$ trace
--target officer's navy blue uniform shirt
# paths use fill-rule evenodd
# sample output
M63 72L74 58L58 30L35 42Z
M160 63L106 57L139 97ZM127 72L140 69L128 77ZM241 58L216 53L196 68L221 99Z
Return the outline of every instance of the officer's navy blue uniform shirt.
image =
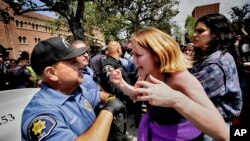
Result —
M71 94L73 95L66 95L53 89L49 87L45 84L42 84L41 90L36 93L30 102L25 109L23 113L22 120L22 141L31 140L39 140L46 139L46 141L58 141L56 140L65 141L71 141L75 140L78 136L82 134L92 125L96 118L93 108L96 108L100 103L100 98L99 93L91 93L91 91L87 92L85 88L80 87Z

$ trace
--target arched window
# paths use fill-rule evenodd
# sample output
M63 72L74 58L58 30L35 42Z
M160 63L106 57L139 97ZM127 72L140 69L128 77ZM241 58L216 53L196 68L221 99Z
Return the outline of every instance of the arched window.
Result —
M16 27L19 27L20 25L18 20L16 20Z
M26 44L27 42L27 38L25 36L21 37L23 36L18 36L19 45L20 44Z
M29 21L28 25L28 29L31 29L32 27L32 25Z
M45 26L43 24L41 27L42 31L45 31Z
M20 27L23 28L23 21L20 21Z
M37 23L35 27L36 29L37 31L38 29L38 25Z
M19 43L22 43L22 37L20 35L18 38Z
M37 38L34 38L35 44L37 44L38 40Z
M24 28L27 29L28 27L28 23L26 22L24 22Z
M24 35L23 39L23 43L26 43L26 37Z
M35 24L33 22L32 24L32 28L34 31L35 28Z

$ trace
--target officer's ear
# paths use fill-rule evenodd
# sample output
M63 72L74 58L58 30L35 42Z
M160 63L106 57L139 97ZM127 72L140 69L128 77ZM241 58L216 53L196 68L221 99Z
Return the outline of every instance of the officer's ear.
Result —
M117 47L117 52L120 54L122 54L122 51L121 47Z
M45 68L44 71L44 75L49 79L52 81L57 81L58 79L57 75L56 74L56 69L54 67L50 66L49 66Z

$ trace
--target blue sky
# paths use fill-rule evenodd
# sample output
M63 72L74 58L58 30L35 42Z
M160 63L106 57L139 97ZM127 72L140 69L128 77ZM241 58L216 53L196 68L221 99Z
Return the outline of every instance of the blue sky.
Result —
M37 13L41 14L52 17L55 17L55 13L54 12L44 11L37 11ZM39 1L41 0L34 0L32 1L38 5L38 6L43 5L45 5L41 2Z

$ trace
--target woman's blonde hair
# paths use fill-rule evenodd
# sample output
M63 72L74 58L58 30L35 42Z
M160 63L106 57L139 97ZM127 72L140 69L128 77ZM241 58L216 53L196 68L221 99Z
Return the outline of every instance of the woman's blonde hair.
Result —
M185 70L191 67L191 63L183 54L178 43L169 35L156 28L152 27L148 27L148 28L143 29L136 32L132 34L131 39L132 42L137 42L139 45L148 50L158 57L160 61L159 64L159 68L162 73L171 73Z

